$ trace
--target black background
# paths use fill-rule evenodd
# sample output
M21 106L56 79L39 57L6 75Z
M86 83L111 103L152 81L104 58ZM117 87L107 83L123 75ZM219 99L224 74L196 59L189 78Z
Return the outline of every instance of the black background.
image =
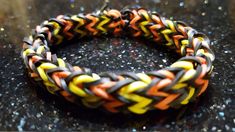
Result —
M119 114L113 115L97 110L89 110L69 103L60 98L49 94L37 86L31 83L28 77L20 55L22 44L22 39L26 36L30 34L31 29L44 20L62 14L75 14L81 12L87 13L97 10L101 7L103 2L100 0L0 0L0 106L0 130L41 130L39 131L52 130L62 131L69 130L93 130L140 131L141 130L174 131L235 131L235 107L234 103L235 79L235 35L234 31L235 19L235 0L139 0L111 0L110 7L118 9L139 5L150 10L159 12L161 15L171 19L184 21L199 31L203 32L208 35L211 40L212 47L216 55L216 59L214 63L215 68L206 93L194 103L192 103L178 110L158 111L148 113L140 116ZM179 58L163 47L159 47L145 46L153 43L141 40L134 40L126 37L120 38L102 37L89 40L82 40L74 44L67 45L56 51L57 55L61 57L72 64L91 68L94 72L109 71L117 72L120 71L132 71L139 72L159 69L169 65Z

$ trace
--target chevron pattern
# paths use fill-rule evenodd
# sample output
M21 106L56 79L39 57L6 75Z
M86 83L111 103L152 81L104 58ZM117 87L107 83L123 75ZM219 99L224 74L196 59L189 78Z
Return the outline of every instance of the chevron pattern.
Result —
M95 13L72 15L61 15L43 22L42 24L36 27L35 32L24 41L22 53L22 57L31 77L36 81L43 84L49 92L63 97L67 100L76 103L79 99L86 107L93 108L103 108L108 111L113 113L122 112L129 112L137 114L143 114L148 111L156 109L161 110L165 110L171 108L178 108L193 101L205 91L209 82L208 80L213 69L212 61L216 58L209 46L209 39L203 34L188 26L182 22L178 21L174 21L164 18L155 12L151 12L142 8L137 9L128 9L120 11L113 9L103 11L99 14ZM125 33L135 37L142 37L176 50L176 52L182 55L180 59L168 67L163 69L144 73L125 73L121 74L107 73L97 74L88 69L77 66L72 66L68 63L52 54L49 49L54 45L60 44L65 40L70 40L74 38L81 38L87 36L97 36L111 34L115 36Z

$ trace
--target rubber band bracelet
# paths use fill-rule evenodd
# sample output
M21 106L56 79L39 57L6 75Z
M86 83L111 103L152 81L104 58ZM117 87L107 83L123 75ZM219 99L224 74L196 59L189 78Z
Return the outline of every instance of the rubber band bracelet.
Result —
M23 45L22 57L31 77L45 86L50 93L62 96L67 100L78 104L82 103L85 106L91 108L103 108L108 111L113 113L122 112L129 112L137 114L143 114L150 110L165 110L169 108L176 108L188 104L188 102L193 101L205 91L208 85L208 80L211 74L213 68L212 63L215 58L213 53L209 46L210 43L208 37L183 23L179 21L173 21L162 17L157 13L141 8L135 9L124 9L120 11L113 9L107 9L96 13L72 15L61 15L43 22L41 25L37 26L32 35L26 38ZM178 61L163 69L146 73L122 73L118 74L105 72L98 74L94 73L89 69L71 65L50 52L50 48L60 44L66 40L70 40L74 38L81 38L87 36L98 36L107 34L116 36L125 34L135 37L142 37L173 49L182 56Z

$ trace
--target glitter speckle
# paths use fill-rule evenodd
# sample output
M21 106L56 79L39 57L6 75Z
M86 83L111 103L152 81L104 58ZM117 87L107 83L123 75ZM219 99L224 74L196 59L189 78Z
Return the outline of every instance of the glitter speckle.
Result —
M181 7L185 6L184 5L184 2L180 2L179 5Z
M143 126L143 130L146 130L146 126Z
M224 112L219 112L219 115L222 117L224 117Z
M215 126L214 125L211 129L212 131L216 131L217 127Z
M230 130L230 128L226 123L225 128L226 130Z
M218 10L222 10L223 8L220 6L219 5Z
M227 105L232 102L231 98L229 98L225 100L226 105Z
M85 10L83 6L81 6L80 9L80 11L84 12L83 11Z
M37 113L36 116L38 118L40 118L42 115L39 113Z
M23 128L25 124L25 120L26 119L22 118L21 117L19 125L17 127L18 131L21 131L19 132L23 131Z
M168 61L165 59L161 60L165 63Z
M5 29L4 28L0 28L0 31L4 31Z
M208 4L208 0L204 0L204 4Z

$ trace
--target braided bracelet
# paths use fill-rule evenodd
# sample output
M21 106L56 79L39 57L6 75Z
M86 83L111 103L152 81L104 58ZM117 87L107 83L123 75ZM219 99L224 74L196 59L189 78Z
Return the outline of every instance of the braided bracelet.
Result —
M25 64L32 78L45 86L50 93L62 96L67 100L78 104L82 103L85 106L91 108L103 108L108 111L113 113L122 112L129 112L137 114L142 114L154 109L163 110L170 108L177 108L186 104L202 94L206 89L208 85L208 80L213 68L212 63L215 58L213 53L209 46L209 39L203 34L188 26L182 22L170 20L162 17L155 12L148 11L142 8L136 9L127 9L120 11L112 9L103 10L98 13L71 15L61 15L44 22L36 28L31 36L24 40L22 55ZM117 36L125 33L135 37L142 37L153 41L157 44L162 44L170 48L174 48L176 52L182 55L183 57L168 67L157 71L153 71L146 73L122 73L118 74L106 72L98 74L93 73L90 69L84 68L77 66L72 66L60 58L50 52L50 48L60 44L66 40L88 36L112 35Z

